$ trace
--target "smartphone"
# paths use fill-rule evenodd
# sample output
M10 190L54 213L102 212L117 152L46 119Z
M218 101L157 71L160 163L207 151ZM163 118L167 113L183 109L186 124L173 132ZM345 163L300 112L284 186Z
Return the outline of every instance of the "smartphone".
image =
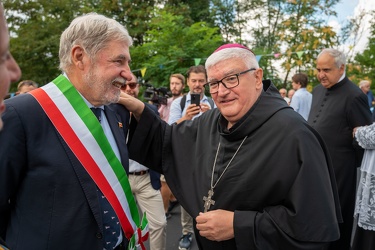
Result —
M198 107L200 104L200 94L191 94L191 104L196 104Z

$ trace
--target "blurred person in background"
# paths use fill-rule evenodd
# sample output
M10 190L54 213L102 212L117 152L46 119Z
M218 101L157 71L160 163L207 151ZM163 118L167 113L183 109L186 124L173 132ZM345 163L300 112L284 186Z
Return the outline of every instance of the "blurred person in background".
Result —
M15 82L19 79L21 75L21 71L17 63L12 56L9 50L9 35L2 2L0 0L0 131L3 126L1 115L5 111L4 98L7 96L11 82Z
M38 84L35 82L31 80L23 80L18 84L17 89L16 95L23 94L33 90L37 88L38 88Z

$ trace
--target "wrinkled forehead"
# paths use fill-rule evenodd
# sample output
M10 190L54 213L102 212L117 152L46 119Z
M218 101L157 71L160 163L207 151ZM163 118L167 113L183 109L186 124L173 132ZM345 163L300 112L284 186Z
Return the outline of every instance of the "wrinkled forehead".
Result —
M249 65L243 58L239 57L230 57L228 58L222 58L224 59L218 61L214 64L208 67L207 66L207 71L208 81L219 80L224 77L230 75L235 74L250 68Z

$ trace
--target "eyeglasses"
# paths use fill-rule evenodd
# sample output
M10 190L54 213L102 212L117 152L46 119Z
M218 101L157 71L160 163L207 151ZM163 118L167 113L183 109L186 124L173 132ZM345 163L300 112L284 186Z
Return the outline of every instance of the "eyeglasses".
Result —
M230 89L235 87L239 85L239 76L248 72L256 70L256 68L252 68L250 69L249 69L239 73L227 76L218 81L214 81L206 83L204 86L209 89L210 94L214 94L218 92L220 82L221 83L222 83L225 88Z
M131 89L135 89L137 87L137 83L128 83L121 87L122 90L124 90L128 87L127 86Z

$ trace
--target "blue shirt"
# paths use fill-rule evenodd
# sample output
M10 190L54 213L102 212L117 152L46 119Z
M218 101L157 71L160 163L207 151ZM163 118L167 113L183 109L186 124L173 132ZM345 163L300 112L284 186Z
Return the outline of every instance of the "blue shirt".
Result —
M191 98L190 91L187 95L186 93L186 101L185 106L183 110L181 110L181 106L180 104L182 97L182 96L177 98L172 102L169 115L168 124L172 124L176 122L182 117L184 116L188 107L191 103ZM208 97L204 95L200 102L208 105L212 108L208 100ZM200 116L202 113L201 111L200 113L193 117L193 119ZM216 107L216 106L217 105L213 106Z
M367 94L368 102L370 109L372 106L372 102L374 101L374 97L372 92L370 89L368 93Z
M312 94L307 91L306 88L301 88L297 90L293 96L291 101L290 106L297 112L306 120L308 119L309 113L311 108L312 98Z

